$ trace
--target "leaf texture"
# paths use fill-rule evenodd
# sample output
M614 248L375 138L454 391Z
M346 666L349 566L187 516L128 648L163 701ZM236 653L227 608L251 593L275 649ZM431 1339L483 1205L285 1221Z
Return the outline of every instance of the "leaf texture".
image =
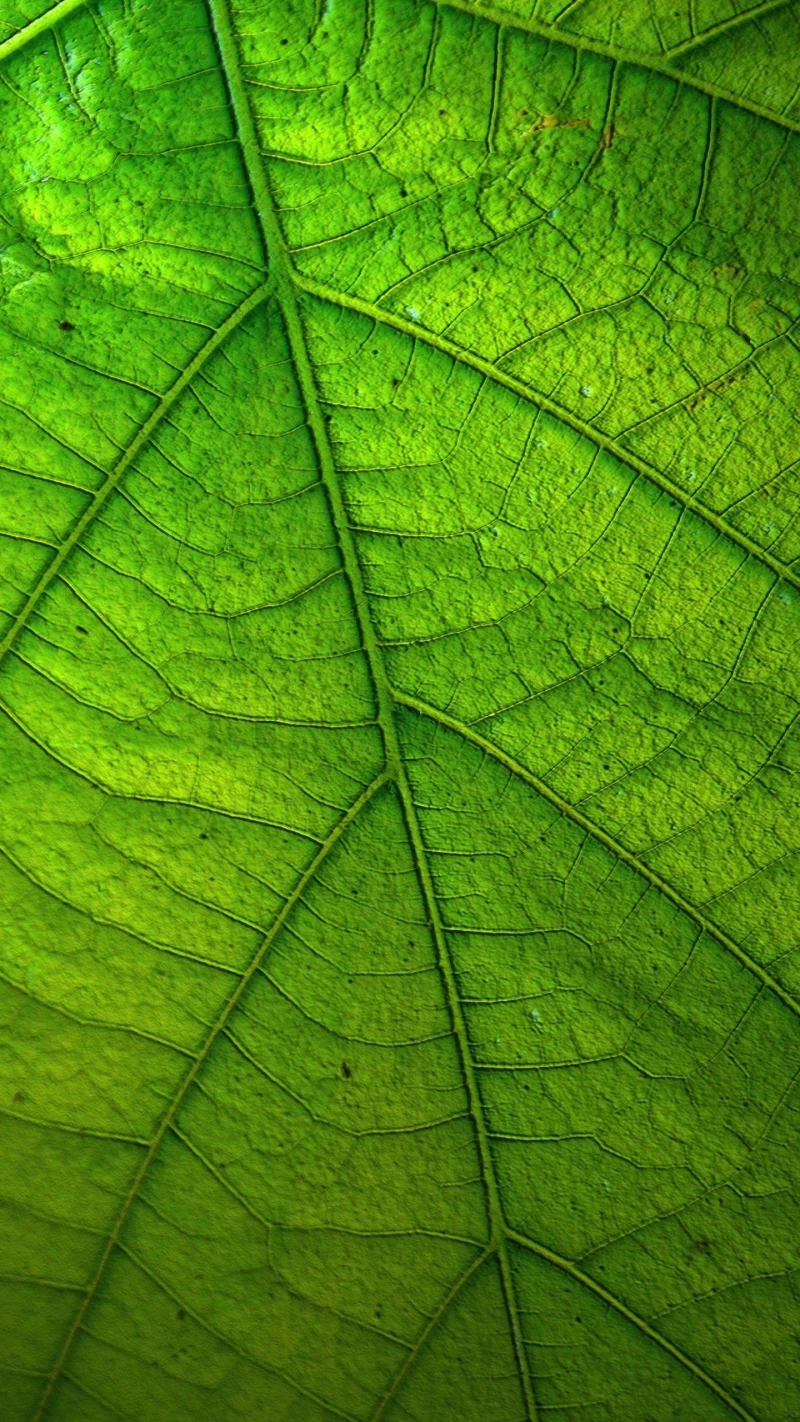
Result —
M794 1422L800 1412L799 1176L800 505L800 4L723 0L481 4L470 0L89 0L0 0L2 266L0 270L0 897L3 919L0 995L0 1416L9 1422L506 1422Z

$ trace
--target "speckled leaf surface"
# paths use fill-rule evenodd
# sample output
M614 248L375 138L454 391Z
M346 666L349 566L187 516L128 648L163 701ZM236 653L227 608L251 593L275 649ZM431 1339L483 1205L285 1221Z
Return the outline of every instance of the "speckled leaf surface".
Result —
M800 422L800 4L730 0L507 0L507 11L458 0L91 0L0 0L0 1199L0 1417L7 1422L791 1422L800 1416L800 959Z

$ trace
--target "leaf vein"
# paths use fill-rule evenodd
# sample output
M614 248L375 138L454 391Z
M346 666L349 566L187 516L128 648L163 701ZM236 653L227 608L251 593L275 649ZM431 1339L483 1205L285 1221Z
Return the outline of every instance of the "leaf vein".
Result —
M319 867L364 807L387 780L382 773L365 789L339 821L325 841L275 918L269 932L264 936L245 973L237 983L169 1104L132 1182L86 1291L83 1303L75 1315L59 1355L49 1376L32 1421L37 1422L44 1416L53 1397L56 1386L65 1369L77 1336L84 1328L85 1319L97 1294L109 1262L120 1243L122 1233L148 1173L187 1095L207 1060L212 1048L237 1008L285 922Z
M749 555L766 566L785 582L800 590L800 575L679 485L612 437L606 435L547 396L507 373L495 364L440 335L360 298L338 291L294 269L292 278L299 288L331 304L355 311L438 350L455 362L473 369L559 421L658 487Z
M446 713L420 699L395 690L394 694L398 703L444 726L467 740L546 799L563 815L572 821L660 892L711 937L730 953L789 1009L800 1018L800 1002L732 938L699 908L581 811L562 797L541 779L488 739Z
M228 336L269 295L269 282L256 287L211 336L170 387L121 455L89 502L73 528L39 578L0 644L0 663L11 648L58 573L119 484L128 469L192 379Z

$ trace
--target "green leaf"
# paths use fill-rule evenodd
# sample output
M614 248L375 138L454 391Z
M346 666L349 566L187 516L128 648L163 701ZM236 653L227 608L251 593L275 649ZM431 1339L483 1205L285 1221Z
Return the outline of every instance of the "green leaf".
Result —
M4 1422L604 1422L794 1422L800 1412L800 959L800 520L800 4L509 1L506 11L465 0L170 0L0 0L2 465L0 472L1 1115L0 1412Z

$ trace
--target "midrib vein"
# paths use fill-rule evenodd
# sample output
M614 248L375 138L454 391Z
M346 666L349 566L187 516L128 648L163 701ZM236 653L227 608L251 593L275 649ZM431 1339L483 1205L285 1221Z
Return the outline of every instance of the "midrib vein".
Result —
M440 351L455 362L474 370L560 422L640 476L655 485L721 535L768 568L781 580L800 590L800 575L653 466L552 399L479 355L439 334L370 302L330 287L292 268L294 284L300 289L333 305L356 312Z
M73 1346L96 1296L110 1260L119 1242L132 1208L138 1197L144 1181L189 1091L206 1062L215 1043L233 1015L287 919L331 851L364 807L389 779L384 771L367 787L338 822L301 877L261 941L248 967L230 995L169 1104L148 1147L104 1247L94 1273L87 1287L81 1304L73 1319L62 1349L47 1382L31 1422L41 1422L50 1404L57 1384L65 1371Z
M41 575L0 643L0 664L4 659L70 555L118 487L126 472L189 384L226 339L269 294L271 283L265 282L256 288L212 334L166 392L107 475L104 482L91 498L84 511Z
M393 688L393 696L397 703L445 727L473 745L528 785L551 804L564 816L601 844L677 907L700 928L723 947L766 988L799 1018L800 1003L765 969L695 904L684 896L643 861L513 757L493 742L466 724L421 699Z
M255 209L259 220L277 302L281 309L306 416L313 437L334 526L375 693L387 773L397 786L419 882L434 936L438 962L453 1031L457 1043L469 1110L473 1122L491 1230L487 1253L497 1257L510 1330L528 1422L537 1422L537 1412L507 1249L507 1229L454 967L441 918L411 786L401 752L395 721L394 699L371 615L359 561L310 360L298 304L298 291L265 172L250 102L242 74L228 0L207 0Z

